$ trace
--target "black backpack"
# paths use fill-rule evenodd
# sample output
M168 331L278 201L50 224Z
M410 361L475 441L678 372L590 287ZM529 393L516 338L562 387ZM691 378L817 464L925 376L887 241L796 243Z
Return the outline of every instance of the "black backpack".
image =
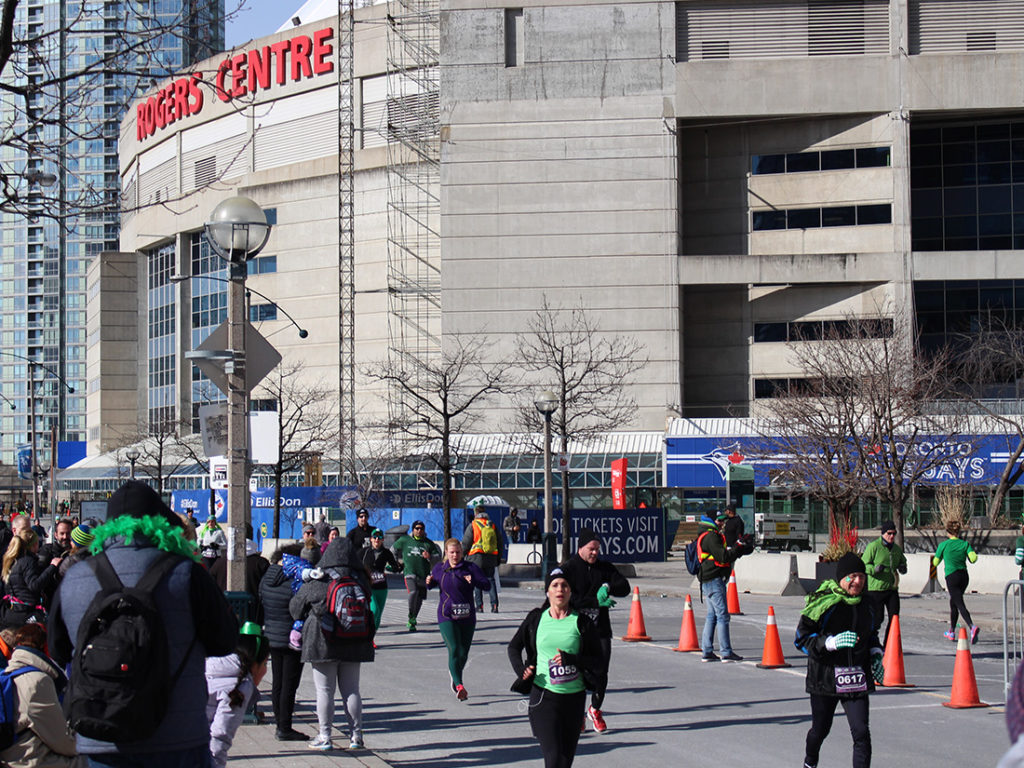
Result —
M191 652L195 637L174 674L170 674L167 631L153 595L157 586L183 558L163 552L153 561L134 587L124 587L104 552L85 560L96 574L101 589L90 604L78 628L68 690L64 700L64 710L71 728L83 736L107 742L126 742L143 740L152 736L166 715L171 691Z

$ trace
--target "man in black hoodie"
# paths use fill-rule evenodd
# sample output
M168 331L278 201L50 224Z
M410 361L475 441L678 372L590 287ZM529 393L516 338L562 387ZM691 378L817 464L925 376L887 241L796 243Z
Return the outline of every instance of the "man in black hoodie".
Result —
M571 605L577 611L588 616L596 624L602 653L602 684L592 692L591 704L586 713L598 733L604 733L607 728L601 709L604 699L610 660L612 633L608 609L616 604L610 596L625 597L631 592L628 580L620 574L612 563L599 559L601 540L597 533L589 528L584 528L579 532L577 553L560 566L570 584L572 594Z

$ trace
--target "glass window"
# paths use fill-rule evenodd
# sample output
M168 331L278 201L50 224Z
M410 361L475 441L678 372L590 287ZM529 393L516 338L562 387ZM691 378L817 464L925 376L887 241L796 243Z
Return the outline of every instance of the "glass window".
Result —
M851 149L846 150L837 150L823 151L820 153L821 159L821 171L855 168L855 152Z
M754 339L755 343L766 342L783 342L787 340L787 323L783 322L774 322L770 323L754 323Z
M752 157L752 174L755 175L784 173L786 156L782 154L777 154L773 155L756 155Z
M852 226L856 224L856 210L855 206L842 206L840 207L831 207L822 209L821 218L821 227L842 226Z
M977 212L977 191L975 187L961 187L959 188L946 188L943 193L943 213L948 216L972 214Z
M803 341L820 340L822 332L822 323L819 321L802 321L789 324L789 340L794 341Z
M787 225L789 229L793 229L816 228L821 226L821 209L817 208L809 209L794 209L787 211Z
M753 230L756 231L786 229L786 211L782 210L772 210L770 211L757 211L753 212L752 219Z
M856 149L856 163L858 168L881 167L888 167L890 164L890 156L891 152L890 147L870 147Z
M819 154L816 152L805 152L801 153L791 153L786 155L786 169L787 173L818 171L820 167L819 162Z
M874 204L857 206L857 219L858 225L885 224L891 223L891 204Z

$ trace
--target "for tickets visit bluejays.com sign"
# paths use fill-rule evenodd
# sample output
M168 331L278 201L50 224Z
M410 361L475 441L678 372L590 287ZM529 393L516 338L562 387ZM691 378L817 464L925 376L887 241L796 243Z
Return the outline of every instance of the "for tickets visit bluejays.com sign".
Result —
M572 511L570 536L571 542L570 551L576 551L579 532L585 527L594 530L602 539L601 557L616 562L657 562L665 559L665 530L663 513L660 508L612 510L585 510L577 509ZM539 510L528 510L526 514L527 525L535 518L543 528L543 512ZM561 539L562 530L560 509L553 518L555 534Z

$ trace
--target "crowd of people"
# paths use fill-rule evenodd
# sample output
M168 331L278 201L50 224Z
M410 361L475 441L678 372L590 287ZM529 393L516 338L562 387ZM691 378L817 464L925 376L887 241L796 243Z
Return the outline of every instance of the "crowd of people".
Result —
M202 523L173 513L147 484L130 480L109 499L106 521L59 519L45 544L26 515L16 515L0 533L8 541L2 560L3 601L0 605L0 662L14 689L13 743L0 739L0 765L30 768L53 766L167 767L224 766L243 715L254 711L261 681L272 670L270 697L276 740L305 741L311 750L331 750L337 730L346 732L349 749L364 749L360 669L375 659L377 633L388 594L386 572L402 573L408 595L407 631L414 632L427 590L438 589L437 628L447 650L451 690L459 702L470 698L464 679L479 612L500 610L497 571L503 539L483 508L477 508L463 535L436 546L419 519L389 547L362 508L347 535L322 519L303 527L302 540L282 544L265 560L249 537L246 553L246 590L257 598L249 621L240 622L224 596L227 537L213 516ZM575 554L544 575L544 601L526 615L508 644L514 692L529 697L529 723L546 768L570 767L588 721L598 734L609 729L603 713L612 649L610 609L631 591L628 581L611 562L601 558L602 540L596 531L585 527L577 533ZM882 619L899 615L898 578L907 571L907 559L895 540L895 524L887 520L861 556L851 552L838 561L836 573L808 595L796 631L795 646L807 656L806 686L812 721L805 741L804 768L814 768L838 706L842 704L853 738L853 765L871 765L868 695L882 679ZM700 520L698 579L708 610L701 642L702 661L740 661L731 645L725 591L735 562L752 548L734 508ZM966 566L978 559L954 522L932 561L945 566L953 629L962 617L973 643L979 634L962 599L968 585ZM306 664L312 668L317 731L310 735L293 727L297 693ZM501 523L507 542L530 537L514 509ZM334 723L339 703L345 728ZM83 650L103 646L102 658Z

